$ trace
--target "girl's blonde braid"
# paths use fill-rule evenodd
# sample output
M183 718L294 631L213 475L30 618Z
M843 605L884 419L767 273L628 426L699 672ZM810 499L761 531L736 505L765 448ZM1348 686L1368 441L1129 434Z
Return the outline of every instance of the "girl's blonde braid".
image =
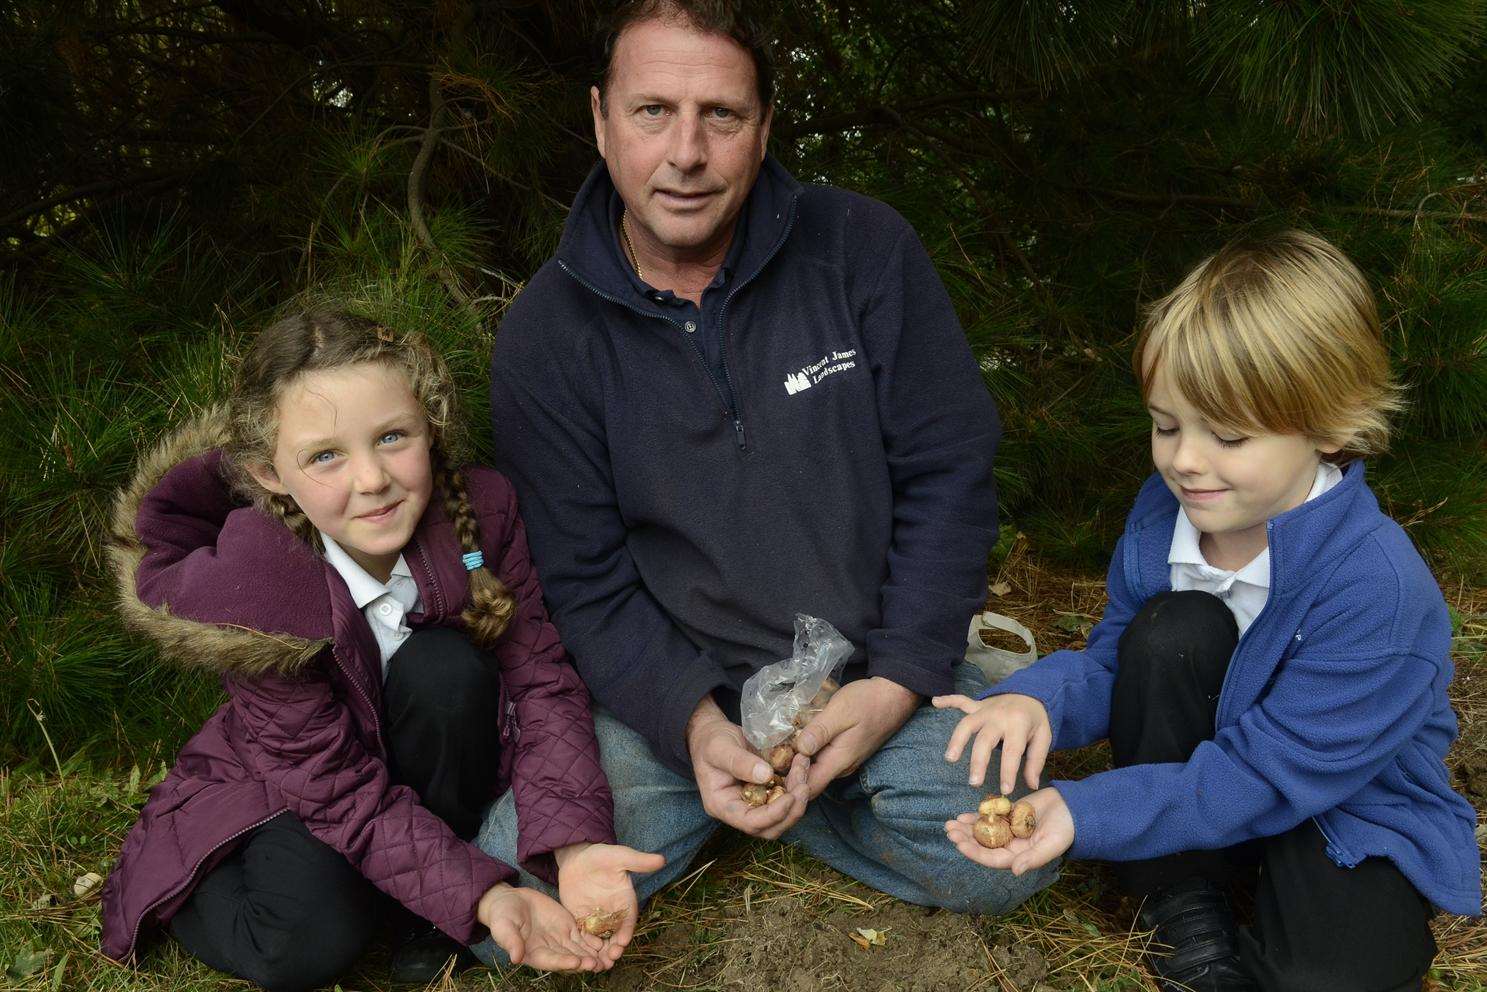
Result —
M471 603L461 615L467 630L476 645L488 650L493 648L509 624L515 608L515 598L494 573L495 562L487 562L481 567L468 572ZM482 551L478 525L470 505L463 474L457 469L450 468L437 444L431 454L434 461L434 480L437 490L443 495L445 511L451 520L462 550L467 553Z
M317 552L324 552L318 531L295 501L289 495L272 493L261 504L270 515L279 519L289 530Z

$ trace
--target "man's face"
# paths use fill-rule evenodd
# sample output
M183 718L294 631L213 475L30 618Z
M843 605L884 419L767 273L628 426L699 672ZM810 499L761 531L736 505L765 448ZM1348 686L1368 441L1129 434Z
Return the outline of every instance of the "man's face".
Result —
M729 241L736 218L755 181L765 153L771 110L760 106L753 63L747 51L727 36L700 33L683 24L651 19L627 28L616 42L603 111L597 86L591 92L596 141L615 185L628 210L631 236L655 253L682 261L715 251Z

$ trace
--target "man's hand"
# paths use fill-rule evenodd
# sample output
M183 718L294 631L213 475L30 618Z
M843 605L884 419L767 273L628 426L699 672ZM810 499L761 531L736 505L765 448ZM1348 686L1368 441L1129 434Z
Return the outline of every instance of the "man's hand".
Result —
M854 772L907 722L920 703L920 697L911 690L881 676L849 682L835 692L822 710L799 734L797 750L811 759L807 781L808 798L815 799L834 780Z
M1036 813L1036 826L1032 835L1024 839L1015 837L1003 848L986 849L974 840L972 830L976 817L976 813L963 813L945 824L946 836L964 856L987 867L1009 869L1017 876L1045 865L1066 852L1070 848L1075 837L1075 827L1069 810L1056 788L1048 787L1032 793L1025 800L1032 804Z
M729 720L709 695L701 701L688 722L686 737L703 808L713 818L751 835L775 840L796 823L804 813L808 801L807 784L808 760L798 754L785 779L786 794L762 806L752 808L742 797L742 785L747 782L764 784L775 774L768 764L749 747L741 727Z

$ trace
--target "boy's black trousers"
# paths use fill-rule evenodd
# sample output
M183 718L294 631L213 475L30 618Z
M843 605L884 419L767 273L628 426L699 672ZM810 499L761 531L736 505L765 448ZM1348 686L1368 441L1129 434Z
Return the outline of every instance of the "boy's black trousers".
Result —
M172 933L199 961L277 992L298 992L330 984L347 972L391 913L407 912L373 886L340 853L314 837L298 818L287 811L255 829L234 851L207 874L169 924ZM460 632L446 628L427 628L413 632L392 656L384 686L384 736L391 754L391 778L417 792L422 802L464 839L474 838L497 780L500 749L498 725L499 685L495 665Z
M1140 901L1193 874L1206 876L1222 889L1233 883L1254 885L1254 922L1239 933L1239 953L1246 968L1265 992L1389 992L1418 989L1437 949L1428 925L1432 908L1390 861L1374 856L1349 869L1338 867L1325 854L1326 840L1309 819L1285 833L1226 849L1184 852L1150 860L1118 863L1114 869L1123 892ZM1200 742L1214 737L1218 697L1238 639L1235 618L1221 600L1205 591L1165 592L1151 598L1133 619L1119 641L1117 674L1112 695L1110 738L1115 766L1186 761Z

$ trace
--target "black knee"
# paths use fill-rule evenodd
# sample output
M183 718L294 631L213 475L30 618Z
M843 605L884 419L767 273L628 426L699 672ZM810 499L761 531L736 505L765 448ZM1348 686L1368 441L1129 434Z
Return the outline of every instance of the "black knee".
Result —
M499 687L495 661L475 646L464 633L452 628L434 627L414 631L391 658L385 690L389 713L414 711L457 720L464 716L476 719L491 719Z
M333 984L347 974L360 957L376 930L375 919L370 915L371 899L359 906L341 903L331 899L302 921L289 938L264 947L252 959L241 962L241 976L273 992L303 992Z
M1120 670L1125 671L1141 668L1154 676L1169 674L1175 666L1220 683L1238 641L1237 621L1231 611L1217 596L1198 590L1164 592L1150 598L1130 621L1119 642L1118 653Z
M297 992L330 984L351 968L377 930L384 898L339 852L314 837L299 819L285 813L263 825L204 879L170 924L172 932L194 956L214 967L249 980L275 992Z

